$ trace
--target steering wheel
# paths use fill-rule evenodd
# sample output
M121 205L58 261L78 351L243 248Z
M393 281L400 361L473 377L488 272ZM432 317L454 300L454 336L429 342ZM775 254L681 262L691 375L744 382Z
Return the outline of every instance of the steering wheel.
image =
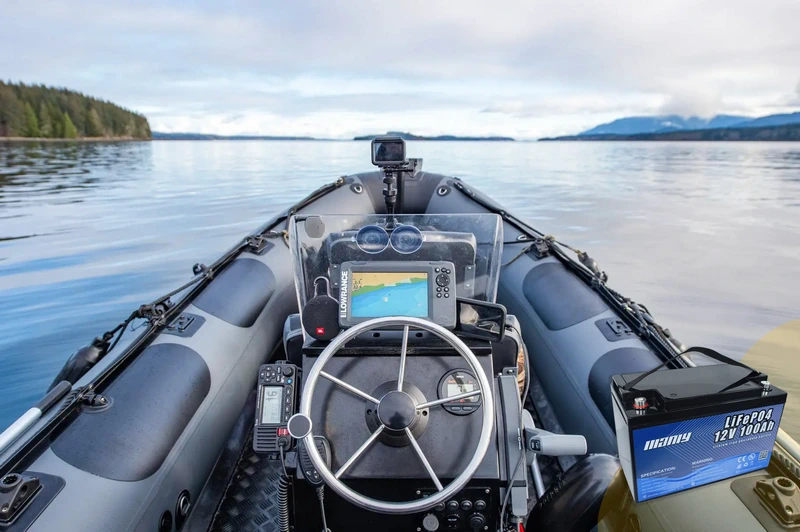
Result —
M384 317L363 322L336 336L322 352L306 377L301 403L300 414L306 418L308 432L302 437L310 459L327 485L346 500L365 509L388 514L404 514L424 511L448 500L463 488L477 470L487 451L492 437L494 418L493 396L488 378L475 355L464 342L447 329L427 320L411 317ZM438 491L429 497L407 502L385 501L364 496L348 487L338 478L357 461L378 438L383 431L389 431L406 436ZM411 431L409 427L417 414L422 410L477 395L481 396L482 425L478 445L464 470L446 487L442 485ZM327 379L347 391L377 405L379 426L372 434L336 472L328 468L314 443L311 422L312 400L319 377ZM411 327L431 332L448 343L465 359L480 385L479 389L445 398L419 403L410 395L403 391L408 335ZM390 391L380 398L376 398L323 371L324 366L347 342L366 331L395 326L404 326L399 368L397 389Z

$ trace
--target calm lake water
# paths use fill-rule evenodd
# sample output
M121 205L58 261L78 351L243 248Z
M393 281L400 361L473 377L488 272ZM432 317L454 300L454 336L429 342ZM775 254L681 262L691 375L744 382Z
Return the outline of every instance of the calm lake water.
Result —
M0 391L0 428L4 428L43 394L69 353L122 320L136 307L189 280L193 263L213 261L246 233L315 188L344 174L370 170L368 143L356 142L165 142L97 144L0 144ZM543 231L590 253L609 274L609 285L648 306L657 319L687 345L707 345L740 359L764 334L800 317L800 143L532 143L410 142L409 156L425 158L424 169L461 176ZM800 398L800 357L768 370L773 379ZM782 426L797 436L798 418L787 413Z

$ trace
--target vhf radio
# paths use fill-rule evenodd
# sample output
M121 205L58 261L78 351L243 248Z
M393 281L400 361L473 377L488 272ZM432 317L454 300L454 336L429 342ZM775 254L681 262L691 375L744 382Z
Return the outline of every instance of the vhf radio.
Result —
M288 433L287 424L290 417L295 413L296 401L296 385L298 377L298 370L295 365L287 363L261 364L259 372L253 444L254 451L265 453L277 453L282 446L284 451L288 451L293 445L293 440Z

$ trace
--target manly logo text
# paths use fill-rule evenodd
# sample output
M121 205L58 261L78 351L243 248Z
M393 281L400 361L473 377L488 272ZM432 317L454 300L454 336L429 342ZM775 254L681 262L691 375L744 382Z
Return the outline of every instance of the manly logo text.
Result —
M347 318L348 298L348 290L349 271L342 271L341 274L339 306L340 308L340 318Z
M647 441L644 447L644 451L647 451L677 444L685 443L690 440L692 433L688 432L686 433L680 434Z

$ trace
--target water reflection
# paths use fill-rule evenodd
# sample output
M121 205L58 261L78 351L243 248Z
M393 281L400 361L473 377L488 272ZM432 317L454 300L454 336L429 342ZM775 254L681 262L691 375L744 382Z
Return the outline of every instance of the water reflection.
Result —
M189 277L192 263L212 261L239 238L276 212L338 176L369 169L368 142L147 142L139 143L0 143L0 390L0 428L38 399L70 352L127 316L132 308L178 285ZM610 275L610 285L644 304L685 343L706 345L740 357L757 339L783 323L800 318L798 266L800 259L800 151L795 143L412 143L407 152L425 159L425 169L460 176L541 229L592 253Z

